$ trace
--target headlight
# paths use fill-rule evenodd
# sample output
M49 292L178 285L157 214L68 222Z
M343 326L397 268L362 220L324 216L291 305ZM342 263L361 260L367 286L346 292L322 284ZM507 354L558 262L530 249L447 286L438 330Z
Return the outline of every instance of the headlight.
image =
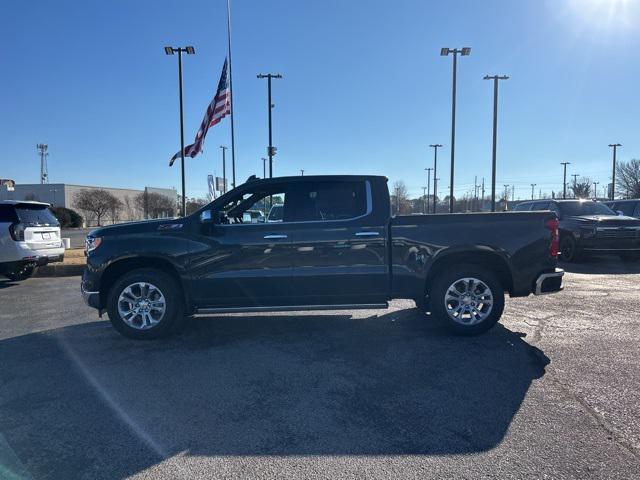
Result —
M88 253L96 249L101 245L102 239L103 238L99 237L87 236L85 240L85 249L86 253Z

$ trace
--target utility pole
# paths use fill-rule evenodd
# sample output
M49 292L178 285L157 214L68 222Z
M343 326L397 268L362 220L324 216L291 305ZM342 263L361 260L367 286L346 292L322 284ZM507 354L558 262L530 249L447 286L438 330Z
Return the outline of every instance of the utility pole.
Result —
M441 56L453 55L452 95L452 117L451 140L451 161L450 184L450 204L449 209L452 214L454 210L454 179L455 145L455 130L456 108L456 92L457 70L457 58L458 54L465 56L470 55L471 47L463 47L461 50L456 48L452 49L446 47L441 49Z
M258 74L257 77L259 79L267 78L268 88L268 127L269 143L268 147L269 169L269 177L272 178L273 176L273 157L276 153L276 149L272 143L272 109L274 106L272 102L272 79L281 79L283 75L277 74L270 74Z
M423 200L424 198L423 205L423 213L426 214L427 212L427 195L426 191L428 187L422 187L423 189Z
M226 193L227 189L226 165L226 151L228 147L220 145L222 146L219 147L222 151L223 175L223 193Z
M497 144L497 127L498 105L498 86L499 80L506 80L510 78L505 75L492 75L494 76L485 75L484 80L493 80L494 84L493 114L493 136L492 159L492 190L491 211L495 212L495 198L496 166Z
M437 149L443 146L440 144L431 144L430 147L434 149L434 165L433 169L434 173L434 189L433 208L433 212L435 215L436 211L437 186L437 182L440 178L436 178L437 174Z
M597 195L597 184L598 186L599 182L593 182L594 188L594 199L598 200L596 199L598 198Z
M511 185L505 184L504 183L505 193L505 201L507 204L508 205L509 190L509 186Z
M534 189L537 184L533 183L531 185L531 200L534 200Z
M304 176L304 169L300 169L301 175L302 176Z
M616 163L617 147L621 147L622 146L619 142L614 144L609 144L608 146L613 148L613 158L612 179L611 196L610 200L614 200L615 194L615 181L616 167Z
M480 211L483 211L484 209L485 190L485 179L483 176L482 181L482 195L480 207Z
M49 154L47 152L48 148L48 144L37 144L37 148L40 156L41 165L40 163L40 183L45 184L49 183L48 179L47 162L47 158Z
M515 185L516 184L512 185L512 201L515 201L516 198L515 193Z
M561 166L562 164L564 167L563 187L563 199L566 199L566 179L567 165L572 164L569 162L561 162Z
M570 175L573 177L573 184L574 196L576 195L575 192L577 185L577 177L580 175L578 174L574 174Z
M431 185L430 174L432 170L434 170L434 169L430 167L425 169L428 173L427 190L427 194L424 201L424 212L426 215L427 211L428 199L430 195L430 183ZM434 171L434 175L435 177L435 173Z

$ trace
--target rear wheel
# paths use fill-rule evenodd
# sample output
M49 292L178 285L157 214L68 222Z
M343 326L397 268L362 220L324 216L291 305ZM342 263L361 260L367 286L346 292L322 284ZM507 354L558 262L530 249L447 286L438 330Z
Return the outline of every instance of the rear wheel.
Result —
M124 275L115 281L109 292L107 300L107 310L110 321L119 333L130 338L141 339L150 339L166 336L181 329L185 322L183 303L180 287L174 279L165 272L153 269L138 269Z
M492 272L481 266L460 266L459 270L454 268L438 276L433 282L429 294L431 311L438 318L444 321L447 327L453 332L464 335L475 335L485 332L495 325L501 317L504 307L504 289L500 281Z
M574 262L579 260L579 252L578 248L577 243L574 237L570 235L566 235L562 237L560 244L560 256L562 261L569 262Z
M32 266L24 266L16 269L5 272L5 274L10 280L15 281L20 281L25 280L31 277L35 271L36 267Z

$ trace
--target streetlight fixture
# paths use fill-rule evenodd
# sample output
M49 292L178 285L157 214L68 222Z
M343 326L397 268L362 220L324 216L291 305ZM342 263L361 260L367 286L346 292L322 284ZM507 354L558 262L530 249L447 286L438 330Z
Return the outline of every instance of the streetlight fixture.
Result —
M490 76L485 74L484 80L493 80L494 84L493 114L493 136L492 159L492 184L491 207L491 211L495 213L495 194L496 172L497 139L497 126L498 104L498 86L499 80L506 80L510 78L505 75L500 76L496 75Z
M609 144L608 146L613 148L613 162L612 177L611 196L611 200L614 200L615 186L616 163L617 147L623 146L619 143L614 143L616 144Z
M451 161L450 186L450 197L449 201L450 205L449 207L450 213L453 213L454 207L454 172L455 150L455 127L456 105L456 88L457 66L457 58L458 54L465 56L470 55L471 47L463 47L461 50L456 48L452 49L446 47L441 49L440 55L443 56L453 55L453 65L452 88L452 117L451 140Z
M563 187L563 199L566 199L566 185L567 185L566 181L567 165L572 164L569 162L561 162L561 166L562 164L564 167Z
M534 200L534 189L537 184L533 183L531 185L531 200Z
M179 88L179 107L180 129L180 144L181 166L182 199L182 217L186 216L185 168L184 153L184 131L183 108L183 87L182 64L182 53L185 53L189 55L195 54L195 50L193 46L181 47L164 46L165 55L173 55L178 52L178 66Z
M434 185L433 192L434 190L433 208L433 212L435 215L436 211L436 207L437 187L437 181L440 179L435 177L437 177L437 149L443 146L440 144L431 144L430 147L435 149L434 150L434 165L433 169L434 173Z
M276 152L276 148L272 144L272 109L274 106L272 103L272 79L281 79L283 75L279 74L270 74L258 74L257 77L259 79L267 78L268 84L268 127L269 143L267 151L269 160L269 177L272 178L273 174L273 157Z

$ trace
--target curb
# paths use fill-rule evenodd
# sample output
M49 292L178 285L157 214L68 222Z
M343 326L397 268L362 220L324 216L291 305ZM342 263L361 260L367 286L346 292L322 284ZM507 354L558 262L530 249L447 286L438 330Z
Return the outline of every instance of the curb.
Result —
M82 264L73 264L69 265L61 264L57 265L55 264L38 267L34 273L33 277L58 277L75 276L82 275L84 269L86 265Z

